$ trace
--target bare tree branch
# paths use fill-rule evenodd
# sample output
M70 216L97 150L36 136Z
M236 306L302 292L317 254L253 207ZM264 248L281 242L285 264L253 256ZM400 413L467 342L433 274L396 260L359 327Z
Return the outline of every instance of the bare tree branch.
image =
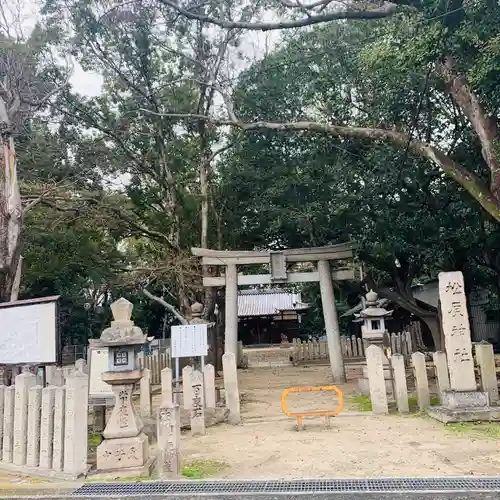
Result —
M381 6L377 8L368 10L349 10L335 11L317 15L311 15L299 20L292 20L273 22L261 22L229 21L195 13L190 9L186 9L180 6L176 0L159 0L165 5L172 8L181 15L189 19L211 24L216 25L225 29L240 29L260 31L264 31L295 28L314 25L335 20L346 19L378 19L392 16L398 9L397 5L390 2L386 2Z
M152 294L146 289L144 287L143 291L144 295L145 295L152 300L157 302L160 304L174 315L182 325L189 325L188 321L174 306L168 303L163 299Z

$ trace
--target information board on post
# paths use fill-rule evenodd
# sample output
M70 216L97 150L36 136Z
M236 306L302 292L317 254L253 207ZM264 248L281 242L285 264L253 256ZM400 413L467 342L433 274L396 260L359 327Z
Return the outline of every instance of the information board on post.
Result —
M61 359L58 301L59 296L22 300L0 304L0 323L2 327L0 331L0 365L18 365L22 364L33 365L40 365L59 364Z
M173 358L192 357L202 357L207 356L208 352L207 329L207 324L194 324L192 325L177 325L171 327L171 355Z
M171 355L175 360L175 368L176 398L179 398L180 384L180 366L179 359L185 357L201 357L202 372L204 365L204 359L208 352L208 344L207 323L203 324L181 325L176 325L171 327Z

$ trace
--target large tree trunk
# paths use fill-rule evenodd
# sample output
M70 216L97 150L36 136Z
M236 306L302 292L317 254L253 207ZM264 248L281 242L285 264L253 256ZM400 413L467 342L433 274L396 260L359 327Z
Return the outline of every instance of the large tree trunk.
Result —
M432 336L435 351L443 350L444 346L442 340L442 330L440 324L440 320L438 314L434 312L434 314L425 315L421 315L420 318L428 327Z
M11 295L15 281L20 258L21 243L20 239L23 219L21 201L17 179L16 162L14 142L9 130L8 123L4 123L5 117L0 116L1 147L0 158L0 301L5 302L11 300Z

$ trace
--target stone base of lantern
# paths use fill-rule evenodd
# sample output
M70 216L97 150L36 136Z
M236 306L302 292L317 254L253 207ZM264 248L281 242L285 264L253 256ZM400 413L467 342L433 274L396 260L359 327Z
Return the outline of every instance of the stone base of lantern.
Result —
M89 479L101 481L108 480L113 480L121 478L150 478L154 471L156 463L156 459L154 457L150 457L144 465L140 467L119 468L102 471L98 471L97 473L87 475Z
M144 468L144 473L152 467L152 462L149 456L149 441L147 436L141 432L138 436L132 437L109 439L104 440L97 448L97 468L101 474L111 474L120 471L121 476L132 475L138 475Z
M442 406L430 408L428 411L429 416L445 424L450 423L486 421L500 421L500 406L490 406L488 393L476 391L444 391L442 397Z

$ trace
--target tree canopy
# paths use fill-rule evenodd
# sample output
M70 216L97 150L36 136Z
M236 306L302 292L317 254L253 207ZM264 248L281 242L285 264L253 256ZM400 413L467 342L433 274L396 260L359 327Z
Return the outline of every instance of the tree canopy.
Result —
M9 116L8 137L14 140L22 205L22 236L13 246L7 272L12 280L18 254L23 256L22 296L62 294L68 342L84 342L87 335L96 335L107 320L107 304L120 294L135 298L145 327L158 332L164 311L149 295L169 302L171 322L189 314L191 303L204 301L206 316L214 318L217 290L201 288L201 277L215 274L217 269L203 268L191 257L190 247L241 249L315 246L356 240L369 285L427 323L439 345L438 313L414 300L413 284L435 277L440 270L462 269L470 286L488 288L495 304L500 291L500 169L497 158L498 71L500 6L494 2L431 1L353 2L339 10L336 2L257 1L248 5L237 0L209 1L197 6L188 1L140 0L126 3L72 0L46 0L39 24L28 40L3 32L2 47L34 59L21 80L25 86L13 94L13 69L6 66L13 57L3 57L0 75L8 74L1 103L21 97L14 120ZM53 54L70 54L72 62L103 77L102 92L95 97L78 94L67 80L69 72ZM249 61L249 36L282 29L280 41L254 61ZM345 296L357 297L363 291L358 285Z

